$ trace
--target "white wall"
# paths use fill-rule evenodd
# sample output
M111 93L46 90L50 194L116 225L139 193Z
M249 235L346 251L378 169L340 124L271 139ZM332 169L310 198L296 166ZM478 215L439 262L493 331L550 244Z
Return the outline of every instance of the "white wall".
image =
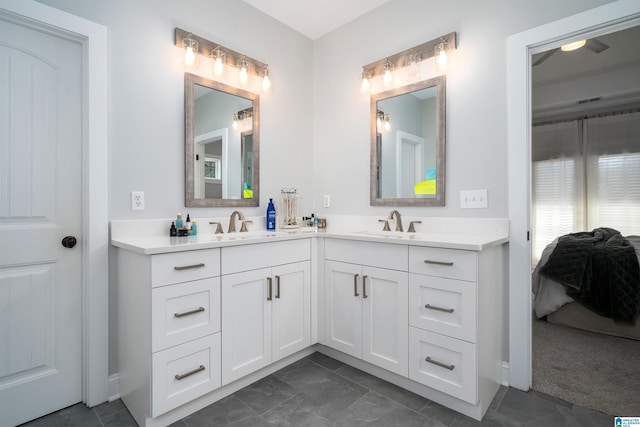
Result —
M243 209L248 216L263 215L268 197L277 197L282 187L296 187L301 195L301 212L332 214L385 215L388 207L369 207L369 99L358 91L361 66L455 30L458 34L459 47L447 78L447 193L445 208L401 208L403 214L425 216L507 217L506 88L506 36L610 2L606 0L497 0L473 1L395 0L313 42L239 0L38 0L109 27L109 122L110 220L172 217L179 211L184 214L184 93L180 51L173 44L176 26L268 63L273 74L273 93L261 97L261 207ZM489 208L484 210L459 210L459 190L488 188ZM110 343L115 343L114 289L115 265L111 256ZM188 210L193 218L229 215L232 209L194 208ZM129 191L145 190L145 211L130 211ZM110 373L117 373L115 344L110 346ZM324 193L332 196L332 208L321 208Z
M395 0L315 41L314 48L314 201L318 214L360 214L385 216L388 207L369 207L369 98L359 92L359 76L364 65L453 31L457 32L459 48L452 58L452 69L447 73L446 174L446 206L441 208L400 208L403 214L420 216L507 217L506 66L506 36L610 2L606 0L542 0L528 1L500 0L480 1L458 0L439 1L427 0ZM459 209L459 190L488 189L489 209ZM321 208L323 194L331 194L332 208Z

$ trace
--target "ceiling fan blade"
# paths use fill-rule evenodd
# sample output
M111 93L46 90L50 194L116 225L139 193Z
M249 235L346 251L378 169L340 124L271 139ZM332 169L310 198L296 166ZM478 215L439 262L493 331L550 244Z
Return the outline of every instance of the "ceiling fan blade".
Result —
M552 55L557 51L560 49L558 48L554 48L556 49L552 49L544 53L537 61L532 64L532 66L536 66L539 65L545 61Z
M605 44L594 38L590 39L588 39L585 46L589 49L595 53L600 53L605 50L609 48L609 46Z

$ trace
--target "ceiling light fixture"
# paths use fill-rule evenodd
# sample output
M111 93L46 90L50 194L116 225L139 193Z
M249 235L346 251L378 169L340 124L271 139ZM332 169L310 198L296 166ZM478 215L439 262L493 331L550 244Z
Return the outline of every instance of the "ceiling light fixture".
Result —
M586 44L586 40L581 40L570 43L561 46L561 50L567 52L579 49L585 45Z
M223 46L176 27L175 30L175 46L185 49L184 62L185 66L192 67L198 63L198 54L208 57L213 61L213 75L222 75L227 66L233 69L237 68L239 81L243 84L249 83L250 73L259 76L262 80L262 87L264 91L268 91L271 87L270 75L267 64L245 55L234 51Z

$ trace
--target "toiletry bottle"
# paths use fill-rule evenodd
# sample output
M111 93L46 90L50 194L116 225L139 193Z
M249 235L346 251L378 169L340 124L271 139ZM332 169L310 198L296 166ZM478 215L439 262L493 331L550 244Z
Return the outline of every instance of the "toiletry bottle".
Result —
M177 229L182 229L183 227L183 221L180 213L177 214L177 220L176 218L175 224Z
M170 228L170 235L171 237L175 237L177 234L177 230L174 222L172 222Z
M266 212L266 229L269 231L275 231L276 227L276 211L271 197Z
M196 221L193 221L191 227L191 235L196 236L197 232L197 225Z
M187 230L188 234L191 234L191 229L192 225L191 221L190 216L188 213L187 216L184 226L185 229Z
M312 226L314 231L317 231L318 229L318 219L313 212L311 216L312 222Z

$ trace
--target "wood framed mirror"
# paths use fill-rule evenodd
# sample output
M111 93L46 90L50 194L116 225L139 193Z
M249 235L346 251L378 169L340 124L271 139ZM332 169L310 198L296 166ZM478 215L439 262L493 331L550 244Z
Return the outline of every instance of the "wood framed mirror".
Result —
M445 206L446 96L446 79L444 75L372 95L371 100L371 146L370 205L375 206Z
M185 73L185 207L248 207L259 206L259 95L190 73Z

